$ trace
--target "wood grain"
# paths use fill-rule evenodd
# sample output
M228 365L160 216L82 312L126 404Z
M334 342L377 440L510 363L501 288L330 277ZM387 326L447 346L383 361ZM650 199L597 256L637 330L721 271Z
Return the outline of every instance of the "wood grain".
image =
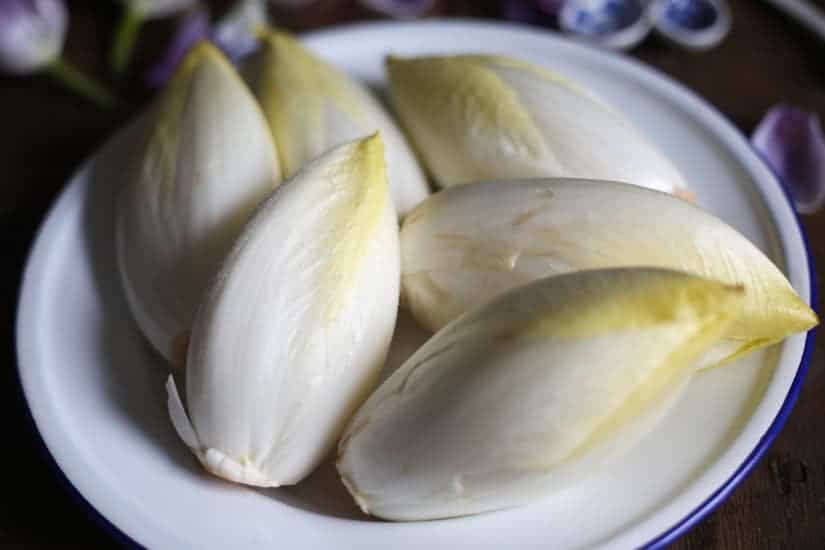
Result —
M114 547L113 539L86 514L56 476L29 417L17 382L13 334L14 316L23 262L39 222L75 167L150 97L139 83L149 61L158 54L170 30L170 22L151 23L141 37L140 52L128 81L118 85L107 78L104 61L117 9L99 0L71 1L72 18L65 57L117 88L124 101L119 110L104 113L57 88L46 77L0 78L0 193L0 243L4 268L0 277L1 321L7 335L0 348L5 365L0 393L5 442L0 467L5 476L0 504L0 548ZM649 40L633 54L691 88L733 121L744 132L749 132L769 107L778 102L792 103L825 116L825 45L760 0L731 0L735 22L730 36L720 47L700 55L677 50L656 39ZM673 547L679 549L822 549L825 544L825 375L822 371L825 352L821 338L816 343L812 363L798 403L786 426L757 468L722 506ZM337 22L374 17L350 1L320 0L319 6L297 13L280 10L275 15L283 26L301 31ZM803 218L816 262L825 269L825 211ZM440 2L435 14L496 16L496 2ZM226 9L228 1L212 2L215 12Z

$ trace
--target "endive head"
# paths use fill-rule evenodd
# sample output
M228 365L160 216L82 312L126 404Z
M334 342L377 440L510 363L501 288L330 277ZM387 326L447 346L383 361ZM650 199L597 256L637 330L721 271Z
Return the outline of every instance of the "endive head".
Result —
M462 316L437 333L371 396L350 422L340 442L338 467L343 481L364 511L384 518L400 520L432 519L470 514L522 504L600 470L605 462L620 455L646 434L666 412L689 380L694 361L722 336L744 302L743 288L668 270L635 268L585 271L543 279L511 291Z
M819 322L815 314L797 294L780 270L753 244L727 224L691 204L664 194L617 182L555 179L512 182L477 183L445 189L426 200L408 215L402 226L402 284L407 304L418 320L435 331L462 313L503 292L542 277L578 270L646 265L680 270L744 286L748 292L743 312L730 327L727 344L717 358L728 359L778 341L791 334L810 329Z
M281 161L287 176L294 174L306 162L324 152L330 145L326 138L326 103L339 110L352 121L351 134L356 131L355 124L365 116L360 104L353 96L349 83L337 70L312 54L290 35L282 31L261 27L257 34L262 49L247 62L244 72L252 89L260 101L277 144Z
M173 361L181 359L175 352L186 337L203 290L251 212L280 182L280 171L272 139L262 112L248 89L225 58L216 48L204 42L192 48L152 107L143 115L140 122L145 132L131 163L126 168L128 182L119 203L117 243L122 280L133 313L142 331L161 354Z
M360 83L310 52L297 40L285 32L263 27L257 32L261 48L244 64L243 72L262 105L277 145L285 175L292 175L306 163L333 147L380 131L384 142L390 191L399 214L403 214L428 195L429 191L424 177L413 154L403 136L385 110Z
M492 179L562 176L618 180L679 195L691 195L679 172L632 123L591 93L555 73L518 60L496 56L462 55L409 58L389 57L387 61L393 103L431 174L442 187Z
M400 273L397 219L387 190L381 141L377 135L337 147L305 166L262 204L237 240L205 294L193 328L186 365L186 388L189 416L183 409L173 383L170 387L170 414L179 434L209 472L236 482L266 487L297 483L317 466L337 440L346 420L373 388L384 362L396 318Z

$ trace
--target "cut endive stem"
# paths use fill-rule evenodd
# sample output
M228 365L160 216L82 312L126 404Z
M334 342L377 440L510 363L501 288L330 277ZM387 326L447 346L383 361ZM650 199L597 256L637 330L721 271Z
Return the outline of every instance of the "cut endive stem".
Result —
M675 167L631 122L591 93L550 71L519 60L495 56L464 55L460 56L405 58L390 57L387 61L393 104L429 171L441 187L493 179L548 177L575 177L619 180L689 198L693 195Z
M429 194L427 183L414 155L401 132L384 109L363 85L311 53L292 37L284 32L266 29L259 33L260 50L245 63L243 72L264 109L277 145L285 175L291 176L306 163L334 146L368 135L376 131L380 132L386 151L387 174L392 198L399 214L403 215Z
M791 334L810 329L819 322L814 312L804 303L777 267L756 247L730 226L695 206L662 193L616 182L559 179L471 184L441 191L428 199L407 216L402 228L402 286L406 302L417 319L435 331L462 313L507 290L545 276L578 270L641 265L676 269L744 286L749 293L741 316L731 325L727 339L708 356L707 365L732 358L778 341Z
M261 206L238 240L206 294L193 329L186 366L187 417L172 380L168 383L170 415L180 436L210 473L240 483L259 486L293 485L310 473L333 447L347 419L375 385L383 365L396 320L400 272L397 218L386 185L382 144L378 135L358 142L337 147L302 169Z
M161 354L173 363L182 363L187 336L204 289L255 207L272 192L281 178L277 156L264 116L252 95L221 53L205 42L193 48L181 64L171 82L141 121L147 132L130 166L123 167L127 183L118 206L117 247L122 281L133 314L144 335Z
M364 512L392 520L438 519L495 510L522 504L599 471L607 463L630 448L655 426L676 400L693 370L692 362L722 335L744 301L742 289L678 272L643 268L578 272L539 280L506 294L466 314L441 330L370 396L349 423L340 442L338 467L342 480Z

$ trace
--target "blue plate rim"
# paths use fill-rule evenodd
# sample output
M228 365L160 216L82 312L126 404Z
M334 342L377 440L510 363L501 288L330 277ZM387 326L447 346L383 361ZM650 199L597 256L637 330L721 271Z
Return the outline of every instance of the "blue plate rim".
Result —
M807 333L800 363L785 399L776 416L753 450L735 472L710 496L686 516L667 530L640 547L645 550L659 550L669 546L685 535L717 509L748 476L758 464L786 423L797 401L811 361L815 336L817 331L815 327ZM804 246L808 268L810 306L818 316L818 291L815 266L808 236L797 209L788 189L782 178L752 145L748 137L733 124L728 117L712 104L694 91L655 68L627 56L625 60L642 68L670 80L696 101L718 116L721 121L745 140L751 150L773 176L774 182L781 191L792 213L796 226Z
M797 401L810 365L817 329L813 328L807 334L800 363L785 399L776 416L753 450L735 472L710 496L686 516L663 533L641 546L645 550L658 550L666 548L685 535L715 511L753 471L784 427ZM818 289L814 261L807 233L801 221L799 213L783 180L757 150L750 146L754 153L769 170L793 213L796 225L803 242L808 266L810 306L818 316ZM687 89L697 100L703 103L729 125L738 131L730 122L728 118L704 99Z

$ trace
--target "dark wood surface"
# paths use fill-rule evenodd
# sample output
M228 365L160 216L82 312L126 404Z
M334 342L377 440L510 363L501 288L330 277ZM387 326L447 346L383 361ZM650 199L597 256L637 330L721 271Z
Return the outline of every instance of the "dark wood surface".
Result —
M22 267L37 227L50 204L77 165L149 97L140 84L140 73L162 46L170 23L152 23L141 37L141 52L130 80L116 87L125 100L119 111L103 112L68 94L44 77L0 78L0 245L3 261L0 277L0 300L5 337L2 342L4 365L0 399L3 443L0 461L0 548L108 547L116 544L89 516L58 480L36 434L19 389L14 348L14 319ZM822 549L825 544L825 380L822 366L825 350L819 338L801 396L786 426L754 472L719 509L673 547L681 549ZM670 47L652 38L633 54L699 93L748 134L771 104L785 101L825 115L825 45L759 0L733 0L735 22L730 37L719 47L707 53L691 54ZM103 1L71 1L72 19L65 56L87 71L106 79L105 58L116 11ZM370 16L347 2L320 0L319 6L301 14L277 12L278 21L289 28L301 30ZM815 259L825 274L825 213L804 217ZM436 11L443 15L496 16L497 8L493 2L443 2ZM218 11L227 3L217 2Z

